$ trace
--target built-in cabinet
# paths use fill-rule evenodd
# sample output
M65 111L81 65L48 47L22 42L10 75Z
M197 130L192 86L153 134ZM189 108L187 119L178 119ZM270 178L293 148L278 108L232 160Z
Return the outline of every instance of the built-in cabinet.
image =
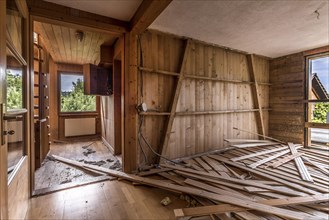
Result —
M49 75L46 70L47 68L47 60L46 54L44 49L41 45L39 39L39 35L35 33L34 38L34 114L35 136L35 166L36 168L40 167L42 162L45 158L49 150L50 143L49 138L50 140L49 109Z

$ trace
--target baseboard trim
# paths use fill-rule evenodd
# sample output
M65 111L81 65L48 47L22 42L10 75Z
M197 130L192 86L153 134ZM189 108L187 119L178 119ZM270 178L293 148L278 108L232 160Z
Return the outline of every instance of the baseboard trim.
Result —
M114 149L107 141L103 136L102 139L102 140L105 146L108 147L108 148L113 155L114 155Z

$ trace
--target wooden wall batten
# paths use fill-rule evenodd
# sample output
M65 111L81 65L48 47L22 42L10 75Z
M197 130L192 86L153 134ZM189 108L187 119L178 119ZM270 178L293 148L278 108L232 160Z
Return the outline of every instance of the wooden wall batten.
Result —
M248 70L246 54L237 52L196 41L191 40L191 47L186 62L184 73L186 77L183 81L175 113L192 112L197 113L186 115L182 114L174 118L169 140L167 149L162 155L172 158L182 157L215 149L225 147L224 138L258 138L255 136L237 131L232 128L237 127L250 131L257 132L257 126L252 97L251 83L239 83L252 81ZM184 39L156 31L149 30L140 35L139 54L140 58L138 80L139 102L146 102L150 114L143 114L144 122L141 130L147 141L156 151L160 151L161 142L166 132L166 122L171 111L171 105L175 92L177 78L180 72L180 66L184 51ZM260 109L268 109L269 81L269 60L263 57L254 56L254 63L255 81L263 83L258 85L258 95L261 104ZM153 162L156 157L144 143L143 148L146 152L148 161ZM267 134L268 111L263 111L263 117L265 134ZM139 147L139 164L145 163ZM222 114L210 114L217 111ZM161 72L166 74L156 74Z

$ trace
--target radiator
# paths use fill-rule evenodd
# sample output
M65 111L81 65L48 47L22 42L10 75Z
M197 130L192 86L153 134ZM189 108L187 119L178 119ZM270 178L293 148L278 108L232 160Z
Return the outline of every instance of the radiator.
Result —
M75 118L73 119L65 119L65 123L64 121L65 127L65 137L77 136L88 135L92 135L96 134L96 118Z

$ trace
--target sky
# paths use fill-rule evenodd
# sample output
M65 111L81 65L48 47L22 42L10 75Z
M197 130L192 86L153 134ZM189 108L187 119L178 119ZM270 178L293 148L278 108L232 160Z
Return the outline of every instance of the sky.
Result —
M321 58L312 60L312 73L317 73L318 76L321 82L326 89L329 94L329 56Z
M83 75L64 74L62 74L61 77L61 89L62 93L64 91L71 91L73 90L73 86L72 82L76 82L78 80L76 79L81 79L83 82Z

